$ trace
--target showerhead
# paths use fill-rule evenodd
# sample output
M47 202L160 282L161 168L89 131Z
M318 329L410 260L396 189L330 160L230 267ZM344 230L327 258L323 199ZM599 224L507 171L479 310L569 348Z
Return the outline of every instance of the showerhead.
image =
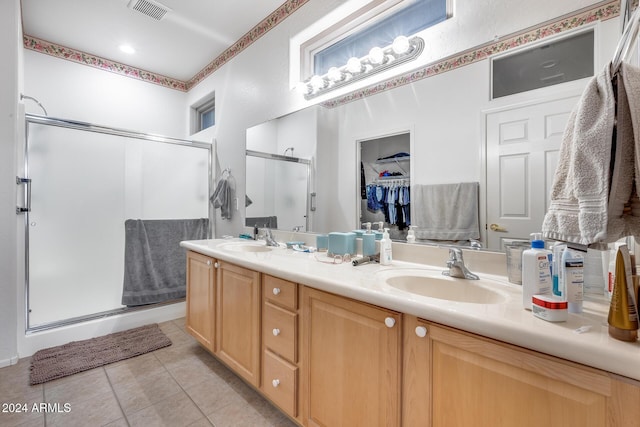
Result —
M21 93L20 96L20 100L27 99L34 101L43 111L45 116L48 116L48 114L46 110L42 104L35 98L30 96L25 95Z

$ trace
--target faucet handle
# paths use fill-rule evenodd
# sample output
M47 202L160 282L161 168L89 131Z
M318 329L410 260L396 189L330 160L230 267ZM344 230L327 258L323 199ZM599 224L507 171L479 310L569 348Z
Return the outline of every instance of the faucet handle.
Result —
M463 261L463 254L461 249L459 248L450 248L449 251L450 261Z

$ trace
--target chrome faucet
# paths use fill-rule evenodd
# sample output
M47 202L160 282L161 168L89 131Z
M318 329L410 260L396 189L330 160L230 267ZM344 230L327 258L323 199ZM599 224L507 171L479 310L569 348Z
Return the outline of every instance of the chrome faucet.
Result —
M272 232L270 228L265 228L264 238L267 246L273 246L278 247L279 245L278 243L273 236Z
M447 276L466 279L477 280L480 278L475 274L470 272L465 265L463 257L462 250L458 248L449 248L449 259L446 264L449 270L441 272L442 274Z

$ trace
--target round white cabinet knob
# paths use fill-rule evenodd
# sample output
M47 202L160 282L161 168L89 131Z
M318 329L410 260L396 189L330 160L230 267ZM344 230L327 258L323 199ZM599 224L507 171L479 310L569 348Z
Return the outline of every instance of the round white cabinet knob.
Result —
M427 334L427 328L423 326L419 326L415 328L415 332L417 336L422 338L426 336Z
M272 330L274 336L278 336L280 334L280 330L278 328L274 328L273 331Z
M389 328L391 328L395 325L396 321L394 318L390 317L386 317L385 320L385 325Z
M276 288L278 287L274 288L273 289L273 293L274 295L278 295L281 291L280 288Z
M277 379L273 379L275 380L272 380L272 384L274 388L278 387L280 383L281 382Z
M215 261L214 266L216 269L220 267L218 266L220 266L218 262L216 262Z

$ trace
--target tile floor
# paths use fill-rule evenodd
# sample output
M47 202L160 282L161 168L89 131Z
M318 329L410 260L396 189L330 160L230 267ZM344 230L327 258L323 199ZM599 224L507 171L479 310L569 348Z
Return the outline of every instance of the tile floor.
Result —
M22 359L15 365L0 369L0 427L62 426L66 427L77 426L85 427L106 426L112 427L159 426L177 427L182 426L248 427L269 426L295 427L291 421L206 351L184 331L184 318L159 324L161 328L173 342L171 346L130 359L35 386L28 386L30 358ZM5 412L8 408L5 404L26 404L27 412ZM48 408L58 410L38 412L33 410L34 404L53 403Z

